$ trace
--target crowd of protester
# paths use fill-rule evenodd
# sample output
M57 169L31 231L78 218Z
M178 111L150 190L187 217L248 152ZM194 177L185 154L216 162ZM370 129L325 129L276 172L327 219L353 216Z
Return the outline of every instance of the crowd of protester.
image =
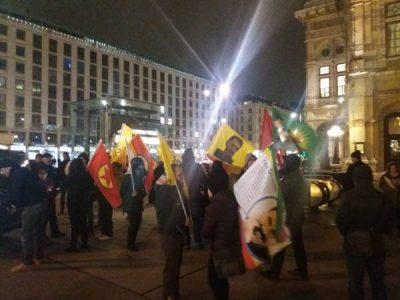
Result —
M164 164L160 162L155 169L152 190L146 191L145 185L146 169L142 159L134 158L127 167L114 162L112 166L123 201L122 210L127 216L127 250L139 251L136 240L141 227L144 200L148 195L149 202L154 205L158 223L158 230L165 259L163 274L163 295L165 299L179 299L180 270L184 248L202 249L209 244L208 282L216 299L229 299L229 278L244 273L239 226L238 205L231 187L230 179L221 162L217 160L210 165L197 163L192 149L186 149L182 157L182 163L173 163L172 168L177 185L166 185ZM9 160L0 161L0 176L6 179L7 201L22 210L21 225L22 263L11 270L15 272L28 271L40 264L44 256L44 250L51 238L59 238L66 235L59 230L56 208L56 196L60 191L60 202L58 215L64 215L66 205L70 224L70 244L66 251L75 252L88 247L89 238L93 233L93 202L98 201L100 234L95 236L99 241L113 238L113 209L94 184L86 168L90 157L84 152L71 161L68 153L63 153L63 160L58 162L58 168L53 167L53 158L50 153L39 154L25 168ZM373 187L373 175L370 167L362 162L361 153L357 151L352 154L353 162L346 173L345 192L337 214L337 226L344 240L344 251L347 263L350 299L363 299L363 279L366 272L370 279L374 299L387 299L384 281L384 267L385 257L384 234L392 234L393 223L397 224L397 233L400 237L400 177L396 163L391 163L380 181L381 192ZM297 268L288 272L293 276L307 281L309 274L306 251L303 240L304 208L309 191L302 174L300 158L296 155L288 155L280 172L282 191L287 214L286 222L291 233L291 239ZM286 249L274 256L270 267L262 270L261 274L272 280L279 280ZM246 163L240 175L244 174L258 158L251 154L246 157ZM47 237L47 223L50 228L50 237Z

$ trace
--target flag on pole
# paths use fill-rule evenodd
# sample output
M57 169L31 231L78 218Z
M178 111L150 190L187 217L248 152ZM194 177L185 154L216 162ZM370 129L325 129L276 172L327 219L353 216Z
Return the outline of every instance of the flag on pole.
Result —
M152 182L154 177L154 171L155 163L150 152L139 135L138 134L133 137L131 144L133 149L134 154L142 159L144 162L147 173L147 175L145 179L145 186L147 191L150 191L152 186Z
M176 185L176 182L173 170L172 169L172 165L178 158L173 151L169 146L166 140L162 137L160 133L158 133L159 141L158 154L160 158L162 162L163 160L166 177L167 184L172 185Z
M239 206L241 229L242 251L247 269L253 269L262 264L271 264L274 255L290 244L289 232L285 224L285 209L276 167L275 156L272 151L268 148L242 176L234 186L234 192Z
M228 125L224 124L220 128L212 140L211 144L207 150L208 157L212 160L221 160L225 165L229 167L227 170L228 173L235 173L240 172L240 170L245 164L246 155L253 152L254 148L250 142L246 140L242 137Z
M88 164L88 171L97 186L103 195L107 200L113 208L119 207L122 203L118 187L111 163L105 147L101 140L100 140L96 150L92 158Z
M260 135L259 139L259 143L260 151L264 150L272 144L273 138L273 126L272 119L269 113L265 108L263 112L263 117L262 119Z
M127 139L129 144L134 134L133 129L124 123L123 122L120 131L120 137L116 147L111 151L111 156L112 162L117 162L123 165L124 166L126 166L127 162L127 152L126 148L127 146L126 141Z

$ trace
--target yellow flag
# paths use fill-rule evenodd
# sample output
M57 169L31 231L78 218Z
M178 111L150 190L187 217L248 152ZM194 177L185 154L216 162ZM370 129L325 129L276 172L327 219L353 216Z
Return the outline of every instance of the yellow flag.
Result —
M214 159L220 160L234 169L238 169L244 167L246 155L253 152L254 148L250 142L246 140L242 137L228 125L224 124L218 131L212 140L211 144L207 150L207 154L211 159L216 160Z
M116 147L112 149L111 156L111 161L113 162L117 162L123 165L124 167L127 163L127 154L126 147L127 141L129 145L133 135L133 129L124 123L123 122L121 127L120 134L120 138L118 143Z
M163 161L166 175L167 183L171 185L175 185L176 183L175 177L172 168L172 164L178 162L176 161L180 159L177 156L169 146L166 140L162 137L160 133L158 133L159 141L160 143L158 149L158 154L160 158L161 161Z

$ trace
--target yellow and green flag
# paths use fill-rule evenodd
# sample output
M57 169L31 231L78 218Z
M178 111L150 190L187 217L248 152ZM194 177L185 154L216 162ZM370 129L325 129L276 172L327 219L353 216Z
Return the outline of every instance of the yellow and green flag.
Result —
M127 142L130 146L130 143L134 134L133 129L124 123L123 123L121 127L120 134L120 138L118 143L117 146L112 149L111 154L111 158L112 162L117 162L123 165L124 167L127 163L127 152L126 148L127 146Z

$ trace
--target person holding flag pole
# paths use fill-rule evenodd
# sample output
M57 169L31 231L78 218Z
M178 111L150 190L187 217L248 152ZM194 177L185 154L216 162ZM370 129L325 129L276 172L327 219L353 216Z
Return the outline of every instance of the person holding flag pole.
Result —
M120 188L121 197L123 202L123 211L127 213L129 224L127 235L127 248L131 251L138 251L138 248L136 244L136 238L142 221L143 205L143 200L146 195L146 191L144 181L147 173L142 159L134 156L129 147L126 140L126 145L128 160L128 169L125 175Z
M182 259L185 235L190 221L190 212L188 208L188 190L184 178L182 164L176 159L174 153L163 138L159 133L160 145L158 150L160 158L164 163L165 170L165 174L158 179L155 185L155 207L158 223L158 229L165 258L165 265L163 273L163 295L165 299L177 299L179 296L179 286L180 268Z

